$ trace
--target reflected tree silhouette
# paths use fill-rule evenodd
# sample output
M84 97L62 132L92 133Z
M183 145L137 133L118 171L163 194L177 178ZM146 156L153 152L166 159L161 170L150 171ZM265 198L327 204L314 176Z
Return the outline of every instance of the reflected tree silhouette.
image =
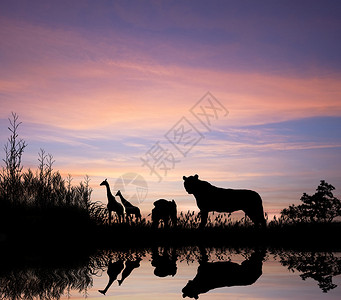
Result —
M294 273L296 271L301 272L300 277L304 280L311 278L318 282L319 288L325 293L337 287L337 285L332 282L333 276L341 275L341 258L336 256L331 252L282 252L279 254L280 258L280 263Z
M91 288L93 283L92 275L86 264L73 267L49 267L45 266L33 267L25 267L21 269L15 268L12 270L2 270L0 274L0 299L39 299L43 300L52 299L59 299L66 291L75 290L86 293L87 289Z
M75 256L67 257L60 257L55 253L49 252L51 256L45 259L37 261L31 258L27 259L21 256L17 257L14 253L8 252L4 255L0 256L0 299L9 299L18 300L29 299L50 300L59 299L65 294L69 296L71 291L75 291L87 296L87 292L93 285L93 276L101 276L108 266L108 262L112 260L116 261L124 259L128 259L133 260L133 257L144 257L147 250L143 249L140 251L130 249L126 251L98 251L95 253L89 253L79 248L79 252L75 253Z

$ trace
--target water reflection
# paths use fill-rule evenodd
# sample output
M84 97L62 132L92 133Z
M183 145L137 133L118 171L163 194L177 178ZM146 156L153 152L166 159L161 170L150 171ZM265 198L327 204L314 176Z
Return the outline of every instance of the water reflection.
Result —
M133 270L140 267L140 260L141 262L142 258L138 257L133 260L129 259L125 262L125 267L122 273L122 276L120 280L118 280L119 286L121 286L121 285L126 278L131 274Z
M108 283L104 289L102 290L97 290L101 293L105 295L107 291L115 280L116 280L118 275L120 274L124 267L124 263L121 259L115 262L109 261L107 272L109 279Z
M281 250L269 251L262 249L244 249L189 247L176 248L172 247L154 247L149 249L104 250L84 255L78 253L71 257L64 257L56 261L55 256L47 257L42 260L20 257L13 257L8 254L0 256L0 299L59 299L63 296L70 296L71 291L77 291L86 297L89 290L93 287L96 294L100 293L105 294L112 289L123 289L126 281L132 284L139 284L134 274L140 272L141 262L143 261L143 272L149 271L152 276L167 278L171 281L175 276L180 285L178 292L181 296L198 299L203 294L220 287L250 286L257 282L262 275L264 262L268 259L266 253L281 263L281 265L292 271L298 272L303 280L311 278L317 281L320 289L325 293L336 288L333 277L341 274L341 258L333 252L302 252ZM191 271L184 280L181 270L187 266L195 267L198 263L198 268ZM104 278L100 286L93 286L95 277Z
M294 272L295 271L301 272L300 277L304 280L311 278L318 282L319 288L325 293L337 287L332 281L333 276L341 275L341 258L334 256L334 254L330 252L305 252L285 251L279 252L280 262L283 266L286 266L290 270Z
M83 260L81 264L68 261L60 266L40 261L36 263L24 260L20 257L14 260L8 257L2 257L0 265L0 299L59 299L61 295L66 293L71 290L75 290L83 293L93 282L91 270L88 267L88 262ZM50 260L53 261L53 256Z
M201 249L201 258L197 273L193 280L188 281L187 285L182 290L183 298L188 297L198 299L199 295L207 292L213 289L221 287L242 286L250 285L256 282L262 273L262 265L265 254L264 250L259 251L259 250L254 251L249 258L245 260L240 264L231 261L215 262L208 262L208 258L205 249Z
M154 274L159 277L173 276L175 275L177 271L177 267L176 263L177 259L176 249L175 248L169 249L171 248L167 247L160 249L157 247L153 247L152 250L152 259L151 264L154 268L155 266ZM162 254L159 254L161 250Z

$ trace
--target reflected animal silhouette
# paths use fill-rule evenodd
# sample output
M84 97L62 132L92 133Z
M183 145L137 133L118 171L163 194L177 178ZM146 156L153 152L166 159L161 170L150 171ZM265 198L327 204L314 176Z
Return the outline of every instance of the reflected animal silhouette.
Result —
M121 286L121 285L125 279L129 276L134 269L140 267L140 261L142 260L141 258L137 258L133 261L128 259L125 263L125 267L122 273L122 276L120 280L118 280L119 286Z
M109 277L109 280L107 286L102 290L97 290L101 293L105 295L107 291L115 280L116 280L118 275L120 274L124 267L123 259L122 261L121 259L115 262L109 262L107 273Z
M128 222L130 218L132 221L132 215L136 215L135 216L136 221L140 220L141 222L141 216L140 209L132 204L124 198L119 189L116 194L116 196L119 196L121 201L125 208L127 222Z
M266 222L263 209L262 200L260 196L257 192L250 190L240 190L220 188L213 186L209 182L200 180L198 179L198 175L188 176L190 177L183 176L185 190L190 194L193 194L196 200L198 208L200 209L201 219L200 227L204 227L207 222L208 212L213 211L230 213L239 210L243 210L247 216L251 219L256 226L260 225L265 228Z
M111 220L112 212L116 212L119 222L121 222L124 216L124 211L123 207L120 203L116 201L115 197L112 195L108 181L106 179L99 185L102 186L104 185L106 187L107 195L108 202L107 207L109 215L109 225L111 224Z
M157 228L159 224L160 220L162 220L164 224L165 227L169 227L171 221L174 228L177 224L177 206L174 200L170 201L163 199L159 199L152 204L154 204L154 208L152 210L152 226Z
M244 261L240 264L229 261L225 262L208 262L205 258L199 265L196 276L193 280L189 280L186 286L182 290L183 298L188 297L198 299L200 294L206 293L210 290L222 287L243 286L251 285L256 282L258 278L262 275L262 265L265 255L265 251L255 251L250 258Z
M176 250L174 247L171 251L167 248L165 248L162 255L160 255L159 250L156 246L155 248L152 248L152 259L151 263L154 268L155 266L154 273L155 275L159 277L173 276L175 275L177 271L177 267L176 263L177 259Z

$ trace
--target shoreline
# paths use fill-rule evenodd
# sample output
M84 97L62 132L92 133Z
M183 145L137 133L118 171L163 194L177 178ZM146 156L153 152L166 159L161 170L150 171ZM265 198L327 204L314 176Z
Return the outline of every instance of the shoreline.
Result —
M4 232L0 229L0 247L18 247L22 248L26 245L39 245L40 247L51 246L58 248L58 244L66 245L77 248L81 244L86 248L108 248L130 247L135 248L159 245L180 246L212 246L251 247L264 247L310 249L341 249L341 239L339 238L341 230L341 221L327 224L289 224L275 227L270 225L265 229L257 229L252 226L224 228L216 227L210 227L202 229L194 228L153 228L147 225L143 226L123 224L114 224L110 226L91 226L87 224L63 229L45 224L35 224L35 226L20 226L9 228Z

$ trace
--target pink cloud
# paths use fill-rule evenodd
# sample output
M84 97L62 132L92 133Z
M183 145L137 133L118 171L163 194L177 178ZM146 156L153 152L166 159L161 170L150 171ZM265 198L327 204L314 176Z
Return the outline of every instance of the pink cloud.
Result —
M307 76L303 77L283 76L227 70L223 71L212 68L194 67L178 64L166 64L133 46L137 43L130 38L124 39L119 34L115 34L112 41L105 39L94 44L95 37L84 37L79 33L60 29L54 30L19 22L15 23L6 19L2 21L4 38L8 46L5 52L12 64L8 66L0 83L0 91L10 97L10 101L5 99L2 114L7 116L10 110L20 112L31 121L53 124L65 128L87 129L112 125L137 127L133 125L143 122L145 130L151 130L165 126L165 131L170 124L180 117L209 89L226 107L230 112L228 124L256 124L322 115L340 115L341 111L340 97L341 93L340 76L333 74L328 77ZM174 50L165 44L165 57Z

